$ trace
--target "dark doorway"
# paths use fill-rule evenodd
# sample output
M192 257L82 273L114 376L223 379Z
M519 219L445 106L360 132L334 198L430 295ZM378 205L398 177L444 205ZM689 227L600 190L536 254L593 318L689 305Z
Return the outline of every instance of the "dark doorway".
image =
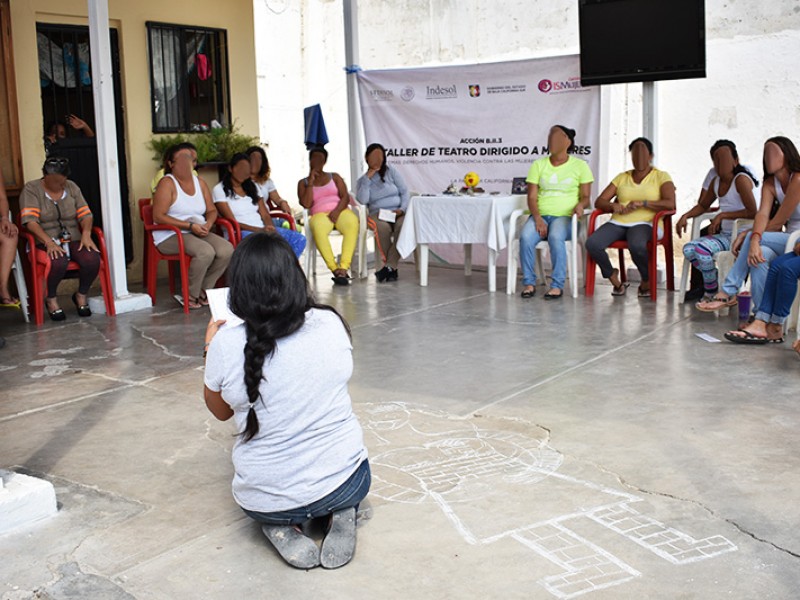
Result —
M48 153L69 157L72 173L70 177L81 189L93 213L95 224L102 227L103 217L100 202L99 174L96 141L93 134L95 127L88 27L37 23L37 41L39 60L43 126L43 142ZM117 152L124 238L125 255L128 265L133 259L132 232L125 148L124 109L122 102L118 32L112 28L110 32L113 76L116 110ZM84 121L90 130L72 127L72 115ZM48 140L48 134L62 130L66 137L56 137L55 141Z

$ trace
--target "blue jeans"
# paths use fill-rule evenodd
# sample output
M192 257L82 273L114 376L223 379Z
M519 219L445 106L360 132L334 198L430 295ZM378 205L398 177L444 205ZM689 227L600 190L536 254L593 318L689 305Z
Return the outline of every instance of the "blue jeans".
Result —
M771 262L764 288L763 295L756 314L756 319L769 323L783 324L788 316L796 294L800 275L800 256L790 252L776 258Z
M306 246L306 239L304 235L295 231L276 226L276 232L288 242L296 256L299 258ZM242 230L241 232L243 240L248 235L254 232Z
M319 500L305 506L283 511L264 513L242 509L248 516L261 523L276 525L297 525L312 519L327 516L337 511L352 507L357 508L359 504L367 495L371 482L371 474L369 462L365 459L347 481L331 493Z
M785 246L790 234L781 232L764 232L761 241L762 256L766 261L753 268L747 262L751 239L751 233L747 234L738 256L722 287L722 291L729 296L737 294L749 272L751 279L751 293L754 312L758 311L763 296L765 284L771 260L785 253Z
M567 268L567 258L566 241L571 239L571 217L541 216L548 226L547 234L545 238L549 244L552 267L552 288L563 289L565 283ZM520 258L523 274L523 285L536 285L535 260L535 247L542 239L536 229L535 222L532 216L525 222L520 237Z

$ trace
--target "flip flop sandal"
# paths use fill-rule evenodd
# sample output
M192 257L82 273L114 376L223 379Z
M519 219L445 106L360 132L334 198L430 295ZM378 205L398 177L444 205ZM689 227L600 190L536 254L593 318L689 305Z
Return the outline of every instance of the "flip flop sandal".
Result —
M695 307L702 312L715 312L720 309L737 305L738 301L735 296L727 296L724 298L720 297L716 297L711 302L707 303L699 302L695 304Z
M617 287L613 287L611 294L613 296L624 296L626 293L630 285L627 281L621 285Z
M749 332L745 331L729 331L724 334L725 339L736 344L751 345L763 345L768 343L768 338L756 336ZM739 333L743 333L745 335L736 335Z
M528 299L534 297L536 293L536 289L534 285L533 290L526 290L521 292L521 297L525 299Z
M353 558L356 544L356 509L352 507L334 512L331 516L331 522L329 530L322 542L320 553L320 563L323 568L332 569L344 566Z
M785 337L782 336L778 338L768 338L768 343L771 344L781 344L785 342Z
M261 530L285 561L291 566L301 569L311 569L320 565L320 552L313 540L307 537L293 526L263 524Z
M204 306L209 306L209 302L205 293L203 293L198 297L197 302L199 305Z
M7 308L20 308L22 302L18 299L15 299L11 297L0 298L0 307Z
M202 308L202 305L197 302L190 297L189 300L189 306L190 310L196 310ZM183 308L184 302L183 298L180 294L176 294L172 296Z
M652 295L649 288L642 288L640 285L637 289L637 297L640 298L648 298Z

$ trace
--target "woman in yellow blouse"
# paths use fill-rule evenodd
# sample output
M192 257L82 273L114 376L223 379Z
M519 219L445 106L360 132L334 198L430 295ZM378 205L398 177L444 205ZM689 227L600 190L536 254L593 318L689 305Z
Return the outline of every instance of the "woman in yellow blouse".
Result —
M636 138L629 146L634 169L618 174L595 201L595 208L612 213L612 219L600 227L587 239L586 250L601 269L602 276L610 281L613 287L612 295L624 295L628 285L622 283L618 269L613 268L606 250L612 243L622 240L626 241L633 260L640 274L641 280L638 292L639 297L650 296L648 253L647 244L652 236L652 224L655 214L662 210L675 210L675 187L668 173L652 166L653 154L653 145L647 138ZM671 235L670 231L663 235Z

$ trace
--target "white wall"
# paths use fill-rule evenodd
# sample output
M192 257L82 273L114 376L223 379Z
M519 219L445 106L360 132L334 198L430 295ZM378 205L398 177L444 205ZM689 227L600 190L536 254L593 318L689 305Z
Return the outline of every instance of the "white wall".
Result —
M710 166L708 149L718 137L736 141L743 161L760 169L762 143L769 136L783 134L800 141L797 131L800 120L800 84L793 68L800 53L800 6L795 0L778 0L763 4L745 0L706 0L708 79L659 82L660 146L657 164L671 173L678 189L679 209L684 211L695 201L703 176ZM366 69L493 61L578 52L577 0L360 0L359 5L360 65ZM331 139L329 167L349 178L342 0L254 0L256 24L262 139L270 144L269 153L280 192L291 201L295 201L295 182L307 171L302 136L302 107L320 102ZM609 177L628 167L627 141L641 134L641 84L608 86L609 138L598 183L601 188Z

